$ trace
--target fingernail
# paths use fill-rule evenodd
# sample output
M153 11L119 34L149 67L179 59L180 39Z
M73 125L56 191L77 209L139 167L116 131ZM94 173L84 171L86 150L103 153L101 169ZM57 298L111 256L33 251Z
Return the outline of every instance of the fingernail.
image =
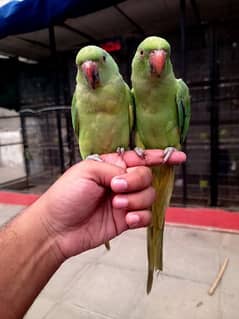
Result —
M114 207L117 208L126 208L128 205L128 199L124 197L116 197L114 200Z
M126 180L120 178L114 177L116 178L113 178L111 183L114 188L114 191L123 191L127 190L128 185Z

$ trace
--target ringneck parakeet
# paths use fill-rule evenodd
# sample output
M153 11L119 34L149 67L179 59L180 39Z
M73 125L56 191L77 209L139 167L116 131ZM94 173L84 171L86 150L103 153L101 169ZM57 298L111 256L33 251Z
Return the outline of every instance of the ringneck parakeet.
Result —
M118 151L121 152L129 147L130 135L131 128L133 124L132 96L129 88L120 75L118 67L111 55L101 48L96 46L86 46L79 51L76 57L77 72L76 81L76 88L73 96L71 112L73 125L79 144L81 156L84 159L92 154L97 161L97 155ZM109 248L107 243L105 247Z
M174 168L166 163L174 148L180 149L188 131L190 119L190 100L189 91L187 86L182 79L176 79L173 70L170 58L170 45L165 39L154 36L145 39L138 47L132 62L132 90L134 95L136 114L136 131L135 138L136 152L145 148L156 148L165 149L164 156L164 163L160 166L152 168L153 178L153 184L156 190L156 200L152 207L152 222L147 231L148 274L147 285L147 293L151 292L154 271L161 271L163 266L162 256L163 244L163 235L165 219L165 211L168 205L173 191L174 175Z

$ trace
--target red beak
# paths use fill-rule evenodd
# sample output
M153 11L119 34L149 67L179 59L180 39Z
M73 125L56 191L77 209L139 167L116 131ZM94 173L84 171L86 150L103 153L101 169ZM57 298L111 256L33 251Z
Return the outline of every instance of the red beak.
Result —
M153 73L159 75L160 75L162 71L165 64L166 58L167 53L163 50L155 50L150 53L149 60L151 69L151 73Z
M89 85L90 85L92 89L95 89L97 85L98 85L100 81L99 77L98 66L96 62L89 60L83 63L81 67L84 74L87 80Z

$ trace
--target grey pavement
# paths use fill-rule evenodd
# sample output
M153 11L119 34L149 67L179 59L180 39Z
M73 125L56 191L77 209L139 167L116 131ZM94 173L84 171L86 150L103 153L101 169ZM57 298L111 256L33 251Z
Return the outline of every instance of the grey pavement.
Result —
M136 319L182 319L187 318L194 319L239 319L239 235L234 234L201 230L190 228L167 226L165 232L164 271L156 279L151 293L148 297L145 291L146 277L146 262L145 233L144 229L125 232L111 242L111 251L107 252L103 246L72 258L65 262L51 279L34 303L24 319ZM207 292L226 256L230 257L228 267L218 288L213 296L209 296ZM0 205L0 224L16 214L22 207L18 206Z

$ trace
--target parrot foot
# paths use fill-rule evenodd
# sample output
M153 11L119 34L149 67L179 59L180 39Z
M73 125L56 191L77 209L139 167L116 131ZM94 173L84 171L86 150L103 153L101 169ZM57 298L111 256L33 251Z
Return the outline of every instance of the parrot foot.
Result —
M176 149L177 148L172 147L168 147L164 149L163 154L163 162L164 164L168 161L172 154Z
M134 150L138 157L141 157L139 158L144 159L145 155L145 154L143 149L139 147L135 147Z
M124 147L117 147L116 151L119 156L123 156L125 152L125 151Z
M86 160L92 160L100 162L104 162L103 161L99 155L97 154L92 154L88 156L87 155Z

